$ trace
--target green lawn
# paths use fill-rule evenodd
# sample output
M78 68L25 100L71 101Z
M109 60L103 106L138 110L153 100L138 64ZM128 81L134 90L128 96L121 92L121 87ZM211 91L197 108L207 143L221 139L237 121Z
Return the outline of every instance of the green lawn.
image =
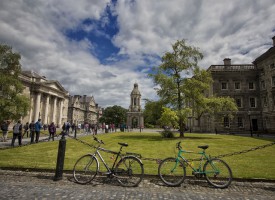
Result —
M161 138L160 134L156 133L150 133L128 132L126 133L114 133L98 135L98 138L103 140L106 144L101 147L112 150L117 151L119 148L118 142L125 142L130 145L124 148L124 152L131 152L141 154L146 174L157 174L157 169L158 165L156 161L147 160L148 158L161 159L168 157L175 156L177 152L175 146L176 142L181 141L184 149L192 151L200 151L196 146L208 144L211 147L205 151L214 156L240 151L267 144L275 141L261 138L255 138L230 135L198 134L186 134L184 138L180 138L176 134L176 138L170 139ZM0 150L0 167L8 167L32 169L32 168L41 169L46 169L55 170L57 157L58 141L52 142L45 142L12 149ZM228 163L231 168L235 178L262 178L275 180L275 145L266 148L238 155L221 158ZM64 167L65 170L72 170L75 162L80 156L94 151L90 147L67 137L65 162ZM109 165L112 163L111 154L103 153L103 156ZM91 136L80 137L80 139L94 145L94 143ZM197 158L196 154L185 154L189 158ZM101 170L104 170L103 165L101 165ZM189 170L187 175L190 175Z

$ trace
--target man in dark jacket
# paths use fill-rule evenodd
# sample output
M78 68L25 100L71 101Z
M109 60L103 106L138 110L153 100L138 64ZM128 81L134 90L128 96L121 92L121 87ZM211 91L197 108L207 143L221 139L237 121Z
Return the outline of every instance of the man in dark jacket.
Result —
M34 119L29 125L30 132L31 142L32 143L34 143L35 127Z
M12 146L14 147L14 143L17 137L18 139L19 146L23 145L22 144L22 127L21 120L20 120L14 125L13 130L13 136L11 146Z

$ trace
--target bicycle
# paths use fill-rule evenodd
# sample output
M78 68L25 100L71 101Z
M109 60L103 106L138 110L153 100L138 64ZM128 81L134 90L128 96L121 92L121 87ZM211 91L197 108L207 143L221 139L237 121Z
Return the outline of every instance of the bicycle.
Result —
M125 157L121 153L123 147L127 147L129 145L126 143L118 143L120 146L120 150L117 152L105 149L100 147L100 146L105 143L94 136L94 140L99 144L95 147L96 151L92 154L87 154L79 158L76 162L73 169L73 176L75 181L80 184L86 184L92 181L96 176L99 172L99 161L97 157L100 159L107 170L106 175L110 178L116 178L120 185L128 187L135 187L140 183L143 178L144 173L144 169L143 164L139 158L133 155L133 153L126 153ZM111 168L108 166L99 151L102 151L116 155L116 157ZM118 161L119 157L121 159Z
M186 167L188 166L192 169L192 173L195 177L200 178L204 177L208 183L217 188L224 188L228 187L231 183L232 179L232 172L228 164L224 161L220 159L216 158L211 158L211 156L206 154L205 151L209 146L208 145L202 146L197 146L203 151L195 153L191 151L182 150L181 142L176 143L176 148L178 149L178 153L176 158L169 157L161 161L158 168L158 174L160 178L166 185L171 186L179 186L184 180L186 176ZM182 156L182 153L192 153L201 155L200 159L195 160L200 161L197 170L193 165L191 161ZM206 161L203 166L204 159Z

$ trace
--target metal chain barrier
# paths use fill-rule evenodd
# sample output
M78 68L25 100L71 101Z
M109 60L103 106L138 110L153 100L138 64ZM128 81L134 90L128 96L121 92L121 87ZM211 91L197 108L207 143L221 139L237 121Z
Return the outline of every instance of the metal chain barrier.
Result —
M215 158L220 158L227 157L235 155L237 155L250 152L251 151L253 151L261 149L275 145L275 142L273 142L265 145L254 147L250 149L237 152L230 153L221 155L214 157Z
M265 145L254 147L250 149L240 151L226 154L215 156L211 158L220 158L227 157L235 155L238 155L246 153L257 150L267 148L265 147L269 147L275 145L275 142L273 142ZM147 158L143 157L139 154L138 154L140 159L150 161L156 162L158 164L163 160L159 158ZM69 136L69 137L78 141L82 143L91 147L95 147L91 145L90 144L79 139L75 138L71 136ZM200 161L199 157L198 159L188 159L188 161ZM127 152L126 154L128 154Z
M254 147L250 149L240 151L226 154L215 156L211 158L221 158L226 157L243 154L246 153L253 151L254 151L275 145L275 142L273 142L265 145ZM143 157L139 154L126 152L125 156L126 155L132 154L135 155L141 159L144 160L156 162L158 164L163 160L159 158L147 158ZM69 135L66 135L66 136L79 142L92 148L95 148L95 146L90 144L89 143L74 137ZM19 147L31 145L31 143L27 143L29 144L20 145L22 146L12 147L10 146L5 148L1 148L0 150L10 149L11 148L19 148ZM49 140L50 139L46 138L39 141L40 142L44 142ZM188 159L188 161L198 161L201 159Z

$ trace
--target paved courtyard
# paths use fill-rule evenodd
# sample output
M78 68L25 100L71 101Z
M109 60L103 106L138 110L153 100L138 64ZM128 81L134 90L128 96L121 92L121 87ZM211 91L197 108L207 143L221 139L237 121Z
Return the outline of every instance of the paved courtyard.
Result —
M64 174L63 179L59 181L53 181L54 173L36 172L30 172L14 171L0 170L0 199L82 199L147 199L202 199L243 199L247 200L252 199L274 199L275 195L275 183L259 182L239 182L233 181L231 186L226 189L217 189L210 186L204 181L196 181L193 179L187 180L179 187L165 187L157 177L148 177L144 179L138 187L130 188L121 187L115 180L110 180L104 177L99 178L90 184L84 185L75 184L71 174Z

